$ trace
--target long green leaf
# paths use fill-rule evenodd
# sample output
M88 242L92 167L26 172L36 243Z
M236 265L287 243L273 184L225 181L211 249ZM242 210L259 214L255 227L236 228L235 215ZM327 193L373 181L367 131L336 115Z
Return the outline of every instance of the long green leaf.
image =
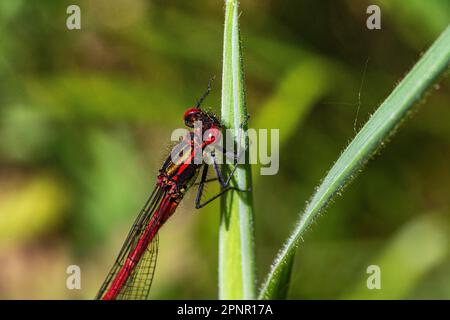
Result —
M302 236L317 216L326 208L327 204L341 192L344 187L383 143L401 122L406 118L407 114L420 99L437 78L448 69L450 58L450 25L445 30L408 74L376 111L344 151L328 173L310 201L291 235L275 260L260 292L259 298L269 299L278 296L277 288L285 288L287 284L279 282L285 282L284 269L290 266L289 262L293 255Z
M254 260L254 244L252 198L251 192L228 192L222 199L221 219L219 237L219 299L255 299ZM223 56L222 95L222 120L227 128L239 128L247 116L245 97L244 81L238 19L239 17L238 0L227 0L226 5ZM249 165L242 165L236 171L232 184L242 190L248 190L251 185L251 173ZM237 143L242 146L248 138L245 133Z

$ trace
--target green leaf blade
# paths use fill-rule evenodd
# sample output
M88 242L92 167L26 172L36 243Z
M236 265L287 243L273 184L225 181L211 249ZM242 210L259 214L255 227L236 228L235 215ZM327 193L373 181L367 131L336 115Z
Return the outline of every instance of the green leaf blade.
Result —
M449 25L425 54L377 110L348 146L330 170L313 196L296 227L283 248L279 253L259 294L259 298L269 299L277 295L276 288L285 287L279 281L286 278L280 276L288 265L287 260L292 258L302 236L314 220L326 207L329 202L338 195L355 174L359 171L374 153L395 130L398 125L406 118L407 113L411 111L416 102L420 100L436 79L448 69L450 58L450 27Z

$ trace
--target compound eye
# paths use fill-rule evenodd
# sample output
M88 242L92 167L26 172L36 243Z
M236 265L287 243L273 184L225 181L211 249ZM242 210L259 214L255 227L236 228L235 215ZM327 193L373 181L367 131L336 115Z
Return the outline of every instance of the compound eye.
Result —
M199 108L190 108L184 113L184 117L183 118L186 125L186 126L191 127L195 126L194 125L194 123L199 117L202 112Z

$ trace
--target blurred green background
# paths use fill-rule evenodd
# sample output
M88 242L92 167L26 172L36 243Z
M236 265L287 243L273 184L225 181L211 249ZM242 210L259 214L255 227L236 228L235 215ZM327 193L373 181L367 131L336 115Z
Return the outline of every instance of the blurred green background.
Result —
M168 151L171 130L181 126L183 111L197 101L212 74L220 78L224 3L220 0L177 1L151 0L29 1L5 0L0 2L0 299L92 299L106 275L134 219L154 185L156 173ZM450 21L450 2L446 0L334 1L242 0L241 24L251 128L280 128L280 172L274 176L262 176L254 169L257 275L260 282L315 187L352 137L443 29ZM450 298L450 83L447 77L438 85L376 158L309 231L297 254L289 295L290 299L331 298ZM218 202L196 212L192 190L160 234L160 251L151 298L158 299L217 298ZM81 6L82 30L69 31L66 27L66 6L75 3ZM366 7L371 4L380 4L382 29L371 31L366 28ZM66 267L73 264L81 266L81 290L66 290ZM381 267L381 290L366 289L366 268L373 263ZM220 80L216 80L205 105L220 113ZM207 193L214 194L217 186L210 186Z

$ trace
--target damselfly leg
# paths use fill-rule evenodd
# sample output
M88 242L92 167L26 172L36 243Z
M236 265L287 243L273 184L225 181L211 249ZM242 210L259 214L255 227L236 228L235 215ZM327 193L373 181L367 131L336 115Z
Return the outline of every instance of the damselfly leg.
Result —
M236 187L228 186L230 185L225 185L225 186L221 184L221 191L217 194L214 196L203 202L201 202L201 198L203 194L203 191L208 171L209 166L205 164L203 168L201 179L197 193L195 204L196 209L199 209L205 206L214 200L218 198L227 192L231 190L234 190L240 192L245 192L250 190L243 190ZM217 180L221 181L221 177ZM226 180L230 180L232 179L228 179ZM236 163L235 168L237 165Z

